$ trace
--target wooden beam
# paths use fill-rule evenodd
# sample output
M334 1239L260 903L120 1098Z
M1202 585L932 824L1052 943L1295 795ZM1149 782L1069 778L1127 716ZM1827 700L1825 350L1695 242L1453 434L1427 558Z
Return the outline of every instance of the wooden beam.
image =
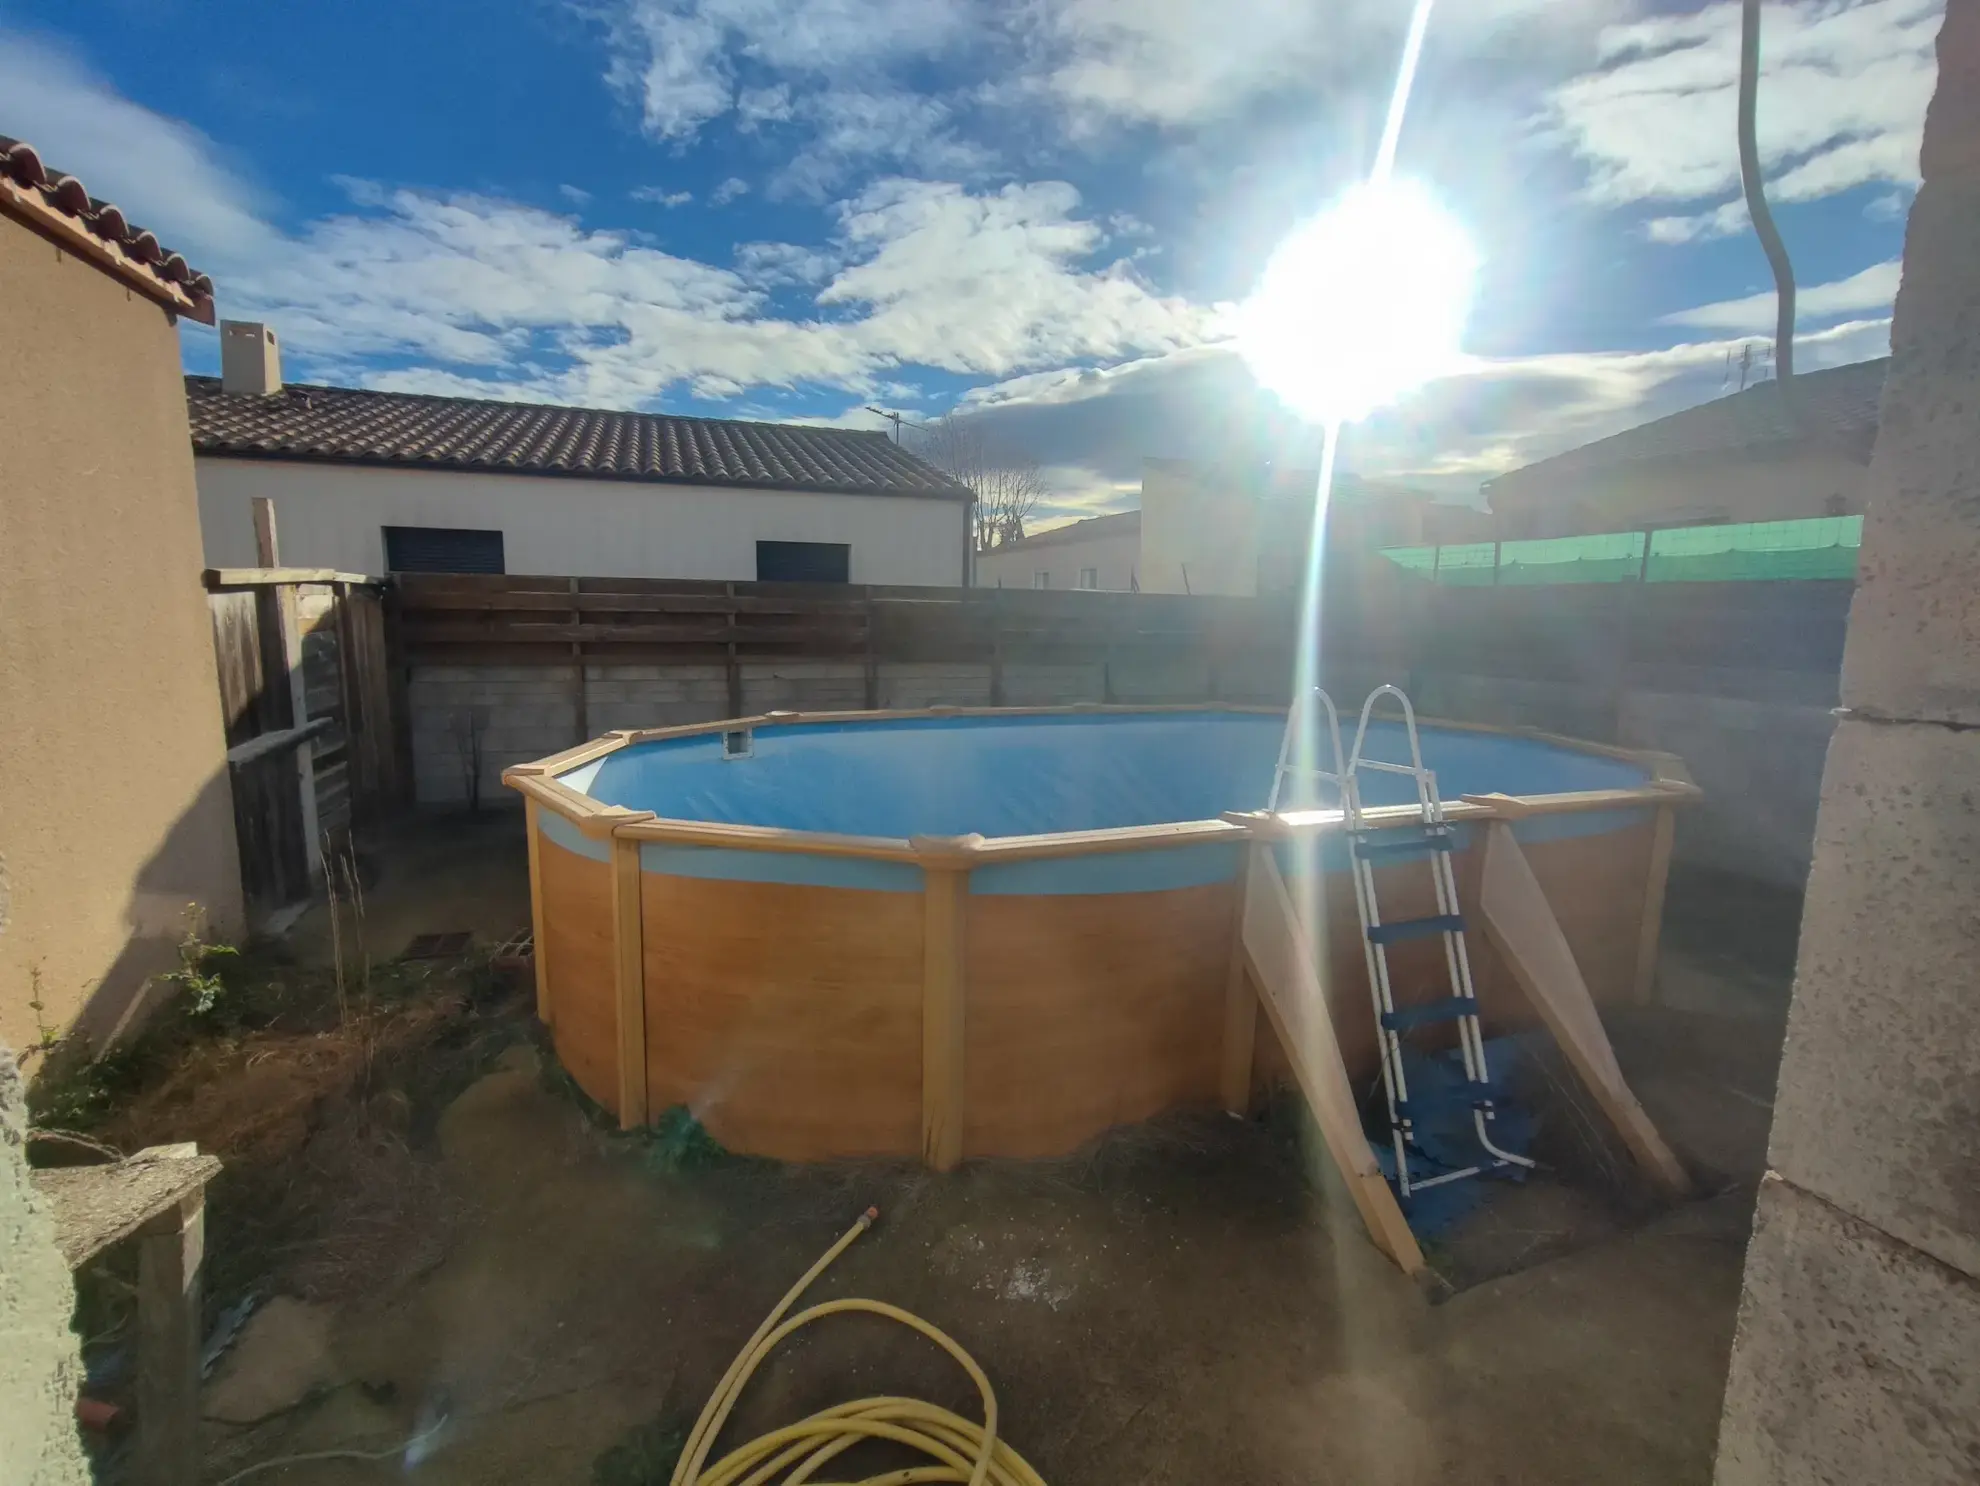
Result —
M1633 987L1633 1002L1638 1005L1649 1005L1654 999L1664 909L1675 828L1675 812L1669 805L1657 810L1646 877Z
M619 1119L621 1129L634 1129L648 1121L647 1057L641 912L640 845L637 841L613 838L612 845L614 963Z
M965 1100L965 1049L966 945L969 890L969 848L981 838L964 837L951 842L915 837L914 844L923 855L924 919L922 1146L924 1163L941 1173L955 1169L962 1159Z
M385 581L377 577L331 569L272 567L258 568L210 568L202 571L202 582L209 591L303 584L346 584L377 587Z
M538 1020L546 1026L552 1025L553 1017L547 959L541 867L541 851L540 802L526 797L525 802L532 939L532 955Z
M1247 968L1335 1165L1345 1181L1371 1238L1405 1273L1414 1276L1427 1269L1422 1253L1372 1152L1363 1130L1319 975L1320 957L1303 927L1269 846L1252 846L1246 876L1242 934Z
M140 1233L137 1306L137 1446L134 1467L140 1486L197 1486L201 1476L199 1421L200 1274L204 1241L204 1188L190 1195Z
M1479 896L1480 915L1485 932L1577 1074L1640 1165L1658 1186L1674 1197L1688 1196L1691 1188L1688 1177L1625 1082L1587 986L1559 924L1509 825L1495 822L1487 826Z

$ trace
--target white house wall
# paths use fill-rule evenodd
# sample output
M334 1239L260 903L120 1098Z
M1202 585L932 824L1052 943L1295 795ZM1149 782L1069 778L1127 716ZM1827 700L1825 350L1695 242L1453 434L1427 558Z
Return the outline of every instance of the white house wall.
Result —
M1140 554L1140 535L1109 535L984 551L977 556L977 584L984 587L1078 589L1083 568L1096 569L1096 588L1106 591L1126 591L1133 587ZM1040 586L1036 576L1043 571L1049 580Z
M250 499L261 494L274 498L282 563L375 574L385 571L384 526L413 526L501 530L507 571L526 574L748 580L756 578L756 542L762 540L849 543L851 581L858 583L955 586L963 574L965 511L959 502L926 498L751 490L586 479L203 457L195 461L205 558L210 567L246 567L257 562Z

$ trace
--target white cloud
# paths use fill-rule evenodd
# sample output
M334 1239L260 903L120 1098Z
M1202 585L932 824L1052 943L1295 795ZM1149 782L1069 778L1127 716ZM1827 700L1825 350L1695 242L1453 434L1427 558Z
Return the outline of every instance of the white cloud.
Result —
M1876 311L1887 315L1898 291L1901 261L1891 258L1843 279L1798 289L1796 304L1798 324ZM1770 291L1732 300L1716 302L1679 311L1662 317L1661 324L1722 331L1759 333L1772 330L1775 320L1776 295Z
M1082 128L1124 121L1169 127L1200 126L1233 117L1264 95L1295 92L1326 98L1349 90L1386 98L1409 8L1396 0L1159 0L1032 0L1015 11L1029 66L1022 91L1042 92L1055 100ZM1429 44L1440 56L1525 65L1577 50L1595 25L1623 11L1627 0L1470 0L1436 9Z
M723 206L747 194L750 188L747 182L738 177L730 176L719 183L710 194L710 203L715 206Z
M0 27L0 90L6 130L38 147L48 168L77 175L95 197L119 204L129 219L155 232L166 247L183 252L197 268L210 270L265 248L273 236L260 215L262 203L241 175L226 165L213 143L193 127L133 103L72 56L31 36Z
M581 207L587 205L592 199L592 193L574 184L564 183L557 187L558 193L575 206Z
M1935 78L1933 47L1944 0L1791 0L1764 8L1756 133L1773 201L1806 201L1878 181L1907 187L1915 182L1922 118ZM1543 128L1585 164L1585 196L1600 205L1697 201L1737 191L1738 170L1735 128L1740 6L1720 2L1695 13L1660 16L1604 31L1598 66L1550 91L1541 116ZM1649 230L1659 241L1685 241L1738 229L1744 209L1731 202L1701 216L1660 218Z
M638 103L645 132L664 140L686 140L710 121L739 108L744 122L754 125L790 118L794 87L844 86L880 76L899 59L935 56L953 46L975 24L968 6L948 0L621 0L607 15L613 54L606 79L620 92ZM787 75L786 81L738 86L744 71Z
M627 194L630 199L671 209L690 204L694 198L692 192L686 190L670 191L658 186L641 186L630 189Z

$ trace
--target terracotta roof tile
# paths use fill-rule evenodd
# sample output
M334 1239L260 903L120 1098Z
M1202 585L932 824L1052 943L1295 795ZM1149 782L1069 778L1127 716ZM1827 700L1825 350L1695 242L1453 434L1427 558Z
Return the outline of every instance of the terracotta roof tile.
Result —
M0 211L62 244L175 311L210 324L214 319L212 279L193 270L182 256L162 248L154 234L131 223L118 206L93 198L79 178L46 168L37 150L25 142L0 134Z
M879 432L674 416L295 384L267 396L227 395L216 377L187 376L186 387L194 448L200 454L761 488L965 499L968 491Z

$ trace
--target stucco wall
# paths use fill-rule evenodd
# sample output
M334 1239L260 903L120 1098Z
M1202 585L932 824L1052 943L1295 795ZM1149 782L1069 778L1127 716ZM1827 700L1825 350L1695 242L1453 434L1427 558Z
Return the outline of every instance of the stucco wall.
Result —
M1036 573L1048 572L1050 589L1078 589L1082 568L1097 568L1097 589L1107 591L1126 591L1133 587L1140 553L1139 533L1021 546L1011 550L995 549L977 555L977 584L984 587L1037 588Z
M274 498L283 563L372 574L386 571L382 527L393 525L502 530L508 572L555 575L755 580L757 540L849 543L853 583L954 586L963 579L965 508L957 501L895 496L860 496L645 484L630 482L202 457L195 460L206 561L213 566L252 566L256 556L250 501L257 494Z
M1261 519L1259 503L1253 496L1232 489L1188 461L1145 459L1142 480L1141 587L1144 592L1252 596L1257 593Z
M1725 458L1665 463L1576 479L1569 488L1549 479L1524 483L1516 473L1501 478L1490 489L1491 506L1506 536L1550 537L1720 521L1739 523L1862 513L1866 467L1837 453L1812 453L1758 458Z
M214 660L205 597L177 335L161 309L9 220L0 220L0 400L9 434L0 441L0 800L0 841L11 921L0 941L0 1042L31 1046L39 1031L29 1002L38 971L43 1022L60 1030L84 1008L94 1032L113 1027L149 976L169 964L187 903L202 903L223 933L240 929L240 889Z

